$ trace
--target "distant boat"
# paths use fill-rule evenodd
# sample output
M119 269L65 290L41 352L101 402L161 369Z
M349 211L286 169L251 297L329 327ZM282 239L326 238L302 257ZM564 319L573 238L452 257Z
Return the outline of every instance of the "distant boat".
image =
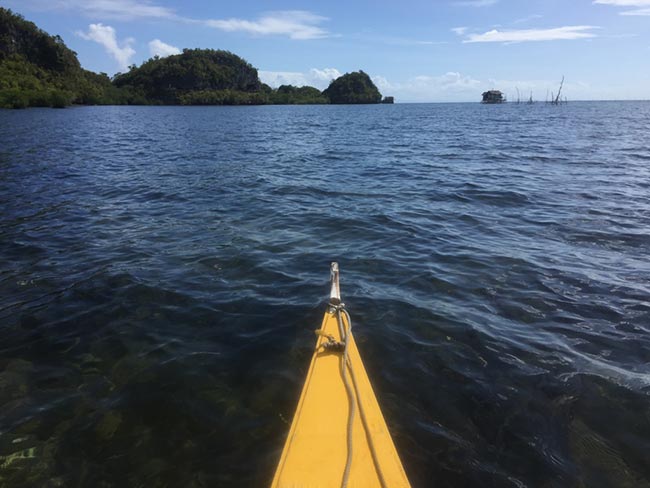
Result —
M487 104L498 104L506 102L506 100L502 92L498 90L490 90L482 93L482 103Z

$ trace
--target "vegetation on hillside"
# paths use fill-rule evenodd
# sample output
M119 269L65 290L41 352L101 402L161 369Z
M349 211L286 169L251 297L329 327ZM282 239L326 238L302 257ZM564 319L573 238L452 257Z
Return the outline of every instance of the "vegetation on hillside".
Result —
M145 62L139 67L131 67L129 72L116 75L112 83L119 88L128 88L140 95L149 103L160 104L208 104L212 105L237 104L258 104L265 103L257 70L241 58L227 51L204 49L185 49L182 54L174 55L164 58L154 57Z
M21 108L31 106L63 107L75 103L85 104L102 103L127 103L122 99L123 94L114 87L106 74L96 74L81 68L75 52L67 48L59 36L52 36L41 30L34 24L6 9L0 7L0 107Z
M282 85L275 90L271 90L268 94L269 103L274 104L326 104L330 101L323 95L321 91L316 88L309 86L296 87L291 85Z
M10 10L0 7L0 108L22 108L35 106L64 107L72 104L93 105L119 104L162 105L246 105L271 104L380 103L381 95L366 73L362 71L346 74L333 81L323 93L314 87L283 85L275 90L260 82L257 70L242 58L228 51L207 49L186 49L180 54L163 58L153 57L138 67L133 64L126 73L119 73L111 80L106 73L97 74L81 68L76 53L68 48L59 36L52 36Z
M346 74L332 81L329 86L322 94L329 99L330 103L337 104L373 104L381 102L382 96L377 88L368 75L362 71L347 73Z

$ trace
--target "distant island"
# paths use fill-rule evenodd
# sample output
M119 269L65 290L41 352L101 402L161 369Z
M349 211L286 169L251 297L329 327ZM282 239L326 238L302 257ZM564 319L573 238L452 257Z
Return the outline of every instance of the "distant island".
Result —
M182 53L162 58L151 58L138 67L133 64L126 73L118 73L112 79L105 73L95 73L82 68L74 51L70 50L59 36L52 36L10 10L0 7L0 108L52 107L61 108L74 104L83 105L253 105L276 104L362 104L393 103L393 97L383 97L369 76L362 71L347 73L332 81L327 89L321 91L314 87L283 85L274 89L260 81L257 69L240 57L227 51L207 49L184 49Z

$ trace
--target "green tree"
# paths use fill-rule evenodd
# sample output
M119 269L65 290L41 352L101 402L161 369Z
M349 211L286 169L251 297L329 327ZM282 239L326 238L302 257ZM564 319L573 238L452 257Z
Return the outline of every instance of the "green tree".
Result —
M326 97L316 88L308 86L297 87L290 85L282 85L276 89L269 92L269 103L276 104L324 104L329 103Z
M380 103L382 99L381 94L368 75L362 71L347 73L332 81L329 86L322 94L329 99L330 103L337 104L369 104Z
M200 104L207 104L207 100L212 100L214 104L230 104L240 100L246 104L259 98L250 95L261 92L262 85L259 80L257 70L241 58L227 51L204 49L184 49L183 53L162 58L154 57L145 62L139 67L133 67L126 73L117 75L112 82L118 87L130 87L143 93L147 99L155 103L174 104L188 104L194 101Z
M106 75L98 75L81 68L75 52L67 48L59 35L52 36L41 30L34 24L7 9L0 8L0 107L13 108L23 108L31 106L61 107L76 103L125 103Z
M132 64L126 73L118 73L111 80L106 73L95 73L82 69L75 52L66 47L61 37L57 35L52 36L10 10L0 7L0 108L23 108L32 106L63 107L72 104L98 105L113 104L249 105L256 104L378 103L381 99L379 92L368 76L362 71L347 74L333 81L324 93L313 87L284 85L275 90L260 82L257 70L245 60L228 51L207 49L184 49L182 53L162 58L155 56L138 66Z

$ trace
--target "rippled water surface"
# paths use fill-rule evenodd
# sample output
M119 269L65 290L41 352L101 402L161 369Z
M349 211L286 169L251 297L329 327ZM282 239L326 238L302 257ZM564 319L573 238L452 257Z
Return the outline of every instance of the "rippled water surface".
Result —
M91 107L62 110L0 111L0 485L4 487L264 487L272 478L307 369L326 299L329 261L341 262L343 295L353 317L358 345L413 486L650 487L650 102L488 106L478 104L290 107Z

